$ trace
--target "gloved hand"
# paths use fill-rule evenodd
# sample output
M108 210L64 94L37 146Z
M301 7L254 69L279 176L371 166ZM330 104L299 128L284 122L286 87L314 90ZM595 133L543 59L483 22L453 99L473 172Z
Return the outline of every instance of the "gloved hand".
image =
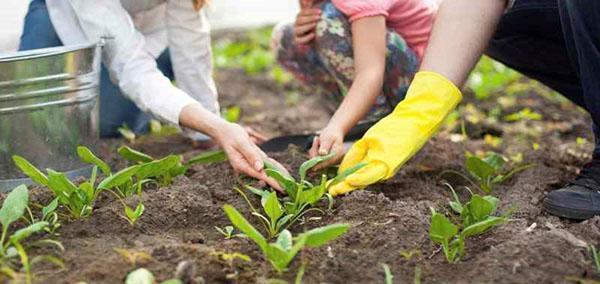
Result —
M435 72L421 71L416 74L404 100L396 106L393 112L381 120L368 130L361 140L356 142L345 156L339 168L340 173L362 162L367 163L367 165L341 182L330 187L328 192L334 196L346 193L392 177L407 160L412 157L437 130L446 117L456 106L462 98L460 90L451 82L443 76Z

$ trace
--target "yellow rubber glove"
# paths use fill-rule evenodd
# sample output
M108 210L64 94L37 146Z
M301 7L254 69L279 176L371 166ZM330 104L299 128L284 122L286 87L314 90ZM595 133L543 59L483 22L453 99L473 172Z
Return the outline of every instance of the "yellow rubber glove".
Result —
M364 162L368 165L349 176L343 181L329 188L329 193L334 196L346 193L392 177L406 161L412 157L437 130L446 117L456 106L462 98L460 90L451 82L443 76L435 72L421 71L416 74L404 100L396 106L393 112L381 120L368 130L361 140L356 142L345 156L339 168L340 173L351 167Z

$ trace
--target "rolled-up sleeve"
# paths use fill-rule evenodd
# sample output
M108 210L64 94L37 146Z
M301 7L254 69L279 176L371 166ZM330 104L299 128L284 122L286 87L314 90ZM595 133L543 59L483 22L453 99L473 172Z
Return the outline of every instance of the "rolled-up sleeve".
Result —
M383 16L387 18L389 15L389 8L394 2L390 0L375 0L371 1L359 0L332 0L333 4L343 13L347 16L350 22L366 17L379 16Z
M175 124L179 124L179 115L184 107L197 102L185 92L173 85L168 78L163 75L157 67L154 57L147 52L144 47L144 37L135 28L131 18L121 5L120 0L104 0L100 2L96 0L70 0L71 4L78 20L82 30L89 41L97 41L102 38L106 38L103 50L103 61L110 71L111 78L120 88L124 95L131 99L142 110L151 113L161 120Z
M177 85L191 96L202 104L204 108L214 113L219 113L218 97L216 88L212 75L212 61L210 31L210 27L206 17L203 11L199 12L194 9L192 0L168 0L166 11L167 35L170 54Z

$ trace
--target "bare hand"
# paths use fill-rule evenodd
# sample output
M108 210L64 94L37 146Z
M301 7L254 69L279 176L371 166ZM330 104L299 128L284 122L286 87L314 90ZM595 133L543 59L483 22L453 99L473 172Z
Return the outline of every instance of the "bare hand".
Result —
M308 8L302 8L298 14L294 26L294 39L297 44L308 44L315 38L316 34L316 28L317 24L321 17L321 12L319 9L307 7Z
M312 158L316 156L322 156L334 152L336 156L325 162L319 164L313 169L318 170L326 167L340 162L344 154L344 134L343 130L339 127L335 125L329 125L322 130L318 137L315 137L313 144L309 152L309 156Z
M227 155L230 163L234 170L265 182L273 188L282 192L281 186L273 179L268 177L264 170L264 161L267 160L283 168L280 164L270 158L260 149L252 141L251 137L244 128L237 124L228 123L218 131L217 137L215 137Z

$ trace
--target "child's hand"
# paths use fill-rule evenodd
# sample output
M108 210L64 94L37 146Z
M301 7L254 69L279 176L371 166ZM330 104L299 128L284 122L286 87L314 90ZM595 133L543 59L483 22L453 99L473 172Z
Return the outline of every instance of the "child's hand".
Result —
M321 12L319 9L311 8L312 4L312 1L306 1L302 0L301 3L301 10L298 14L294 26L294 36L296 43L301 44L308 44L315 38L316 34L315 30L317 23L320 19Z
M344 133L341 127L333 124L330 124L320 132L319 136L314 138L313 144L309 152L309 156L312 158L316 156L322 156L334 152L336 156L331 159L318 165L314 169L316 170L321 169L334 164L340 162L344 154Z

